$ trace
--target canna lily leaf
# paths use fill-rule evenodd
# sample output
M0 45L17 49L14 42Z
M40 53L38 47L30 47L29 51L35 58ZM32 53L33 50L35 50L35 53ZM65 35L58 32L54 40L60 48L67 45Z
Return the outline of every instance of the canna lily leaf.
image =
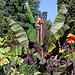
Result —
M5 17L6 21L7 23L8 21L8 24L11 28L13 32L14 33L15 33L16 38L17 38L21 45L27 46L28 48L28 40L26 32L24 30L20 25L10 18Z
M35 23L35 21L31 11L29 6L28 1L25 3L26 7L27 13L31 23Z

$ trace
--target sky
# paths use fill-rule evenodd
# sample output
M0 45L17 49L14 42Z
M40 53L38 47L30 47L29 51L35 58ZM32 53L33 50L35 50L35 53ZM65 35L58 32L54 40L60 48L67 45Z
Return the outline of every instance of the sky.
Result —
M55 18L57 14L57 3L56 5L57 1L58 0L40 0L41 2L40 3L39 10L42 12L46 12L44 11L48 12L47 15L47 20L51 20L51 22L54 22Z

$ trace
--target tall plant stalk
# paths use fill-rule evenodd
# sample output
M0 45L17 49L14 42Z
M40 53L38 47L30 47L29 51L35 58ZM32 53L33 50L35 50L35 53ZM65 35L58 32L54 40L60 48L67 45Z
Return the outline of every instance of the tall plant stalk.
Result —
M39 46L39 44L40 37L38 36L40 36L39 31L39 26L38 24L36 30L37 28L37 42Z
M40 26L40 31L41 41L41 45L43 45L43 41L42 32L42 23Z
M74 60L73 49L72 45L71 44L71 49L73 61L73 71L75 75L74 64Z

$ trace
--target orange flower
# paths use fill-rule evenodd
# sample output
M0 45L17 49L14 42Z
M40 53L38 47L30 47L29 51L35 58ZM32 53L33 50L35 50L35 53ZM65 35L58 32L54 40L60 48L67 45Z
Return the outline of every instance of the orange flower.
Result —
M45 23L40 19L42 18L37 18L37 24L40 24Z
M62 51L60 47L59 50L60 48L59 53L63 53L65 50L66 49L62 49Z
M47 56L44 52L43 55L44 57L48 57Z
M42 54L45 58L46 57L48 56L44 53L40 54L42 57Z
M71 44L74 44L75 35L74 35L70 33L70 35L69 33L67 37L69 37L66 41Z
M70 38L69 37L66 41L71 44L74 44L74 40Z
M2 59L0 59L0 63L1 61L3 64L3 60L1 60L5 58L4 57L3 55Z
M67 37L69 37L74 40L75 39L75 35L74 35L70 33L70 35L69 33Z

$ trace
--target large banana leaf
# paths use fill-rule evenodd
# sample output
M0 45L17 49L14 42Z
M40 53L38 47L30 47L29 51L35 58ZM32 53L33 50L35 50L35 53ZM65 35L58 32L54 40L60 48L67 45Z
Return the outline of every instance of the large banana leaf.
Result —
M52 33L56 34L56 33L64 24L66 16L65 18L66 13L67 15L68 8L67 10L67 5L64 4L64 6L63 4L58 14L57 15L55 20L52 26L51 31Z
M15 34L16 37L20 43L20 44L28 47L28 40L26 32L24 30L20 25L10 18L5 17L6 21L7 21L9 26L10 26L12 30Z
M69 29L70 27L66 25L64 25L64 27L63 25L55 35L51 37L52 41L47 44L51 43L50 44L50 46L48 45L49 46L48 53L52 51L56 46L56 41L61 37L64 35L65 31Z
M34 26L30 26L28 32L28 37L30 42L36 42L37 41L36 30L32 27Z
M56 43L57 39L58 39L63 36L65 31L70 28L69 26L65 25L64 24L66 16L65 16L67 13L67 5L62 5L62 6L57 16L56 17L56 18L50 30L51 30L51 33L49 38L48 47L48 53L52 51L56 46Z
M16 46L9 51L9 55L10 55L14 56L21 55L23 51L23 46L22 45L18 45Z
M25 3L26 7L27 13L31 23L35 23L35 21L31 11L29 7L28 1Z

